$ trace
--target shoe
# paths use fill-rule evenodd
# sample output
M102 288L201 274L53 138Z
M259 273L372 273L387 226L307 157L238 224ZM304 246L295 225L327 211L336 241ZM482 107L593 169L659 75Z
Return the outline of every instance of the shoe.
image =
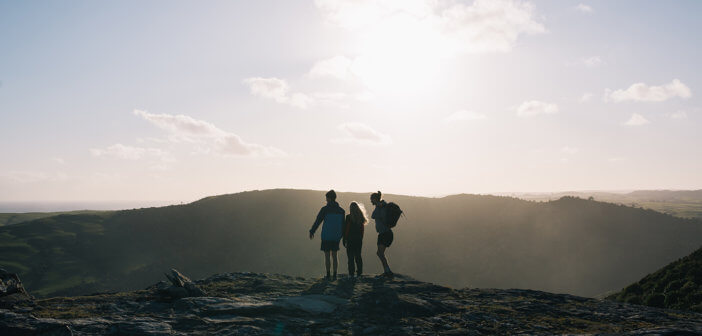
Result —
M331 280L331 276L330 275L326 275L324 278L324 280L328 281Z
M337 276L335 273L332 278L332 280L335 280L333 281L337 280Z
M383 273L384 276L388 278L392 278L394 277L394 273L390 271L391 272L387 272Z

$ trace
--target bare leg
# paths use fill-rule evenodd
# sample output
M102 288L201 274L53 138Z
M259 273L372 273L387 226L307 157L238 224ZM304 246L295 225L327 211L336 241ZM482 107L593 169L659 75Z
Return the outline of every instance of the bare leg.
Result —
M390 270L385 254L386 245L378 244L377 247L378 247L377 254L383 266L384 270L387 274Z
M333 273L335 277L337 273L338 263L337 251L331 251L332 256L333 260Z
M330 258L330 251L324 251L325 257L326 274L329 275L330 273L330 265L331 267Z

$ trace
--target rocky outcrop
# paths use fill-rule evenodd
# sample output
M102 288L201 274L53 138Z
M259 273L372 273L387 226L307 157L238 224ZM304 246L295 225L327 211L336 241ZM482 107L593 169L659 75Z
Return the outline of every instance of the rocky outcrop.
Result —
M155 286L157 293L166 298L177 299L177 298L192 297L204 296L205 292L187 277L175 269L171 269L171 274L165 274L166 278L173 284L169 286L166 282L161 282Z
M139 291L78 297L61 297L39 300L33 305L16 305L10 309L0 309L0 329L4 335L326 335L419 335L572 334L689 335L702 334L702 314L685 312L527 290L469 289L457 290L418 281L400 274L391 280L380 277L342 278L332 281L278 275L247 273L228 273L193 282L207 295L182 297L163 295L160 284Z
M21 282L17 274L11 273L1 268L0 269L0 308L7 308L19 303L31 302L33 298L28 294Z

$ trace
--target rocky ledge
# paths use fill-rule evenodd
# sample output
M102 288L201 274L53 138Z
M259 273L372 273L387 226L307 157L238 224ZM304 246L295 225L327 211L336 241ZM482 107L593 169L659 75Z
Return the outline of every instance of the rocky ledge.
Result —
M403 335L584 334L691 335L702 334L702 314L662 309L530 290L468 289L458 290L422 282L400 275L391 280L378 277L344 278L334 281L266 274L240 273L219 274L203 280L191 282L179 273L168 276L172 284L162 282L143 290L76 297L60 297L36 300L23 293L0 309L0 334L5 335L244 335Z

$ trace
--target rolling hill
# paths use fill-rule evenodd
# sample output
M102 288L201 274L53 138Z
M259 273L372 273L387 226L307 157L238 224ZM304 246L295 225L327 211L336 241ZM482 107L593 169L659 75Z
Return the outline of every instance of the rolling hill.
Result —
M551 193L516 193L508 195L528 200L543 201L553 200L566 196L571 196L583 198L593 198L599 201L628 205L634 207L646 208L684 218L698 218L702 219L702 190L639 190L631 192L622 193L595 191L578 191Z
M462 195L434 198L387 195L386 199L401 204L407 216L395 230L395 241L388 254L392 269L420 279L454 287L526 288L553 292L592 296L618 289L702 246L702 223L698 220L678 218L653 211L570 197L548 202L532 202L509 197ZM320 276L324 269L318 238L310 242L307 232L324 200L324 192L303 190L265 190L210 197L185 205L118 211L105 215L84 214L55 216L0 228L0 267L19 273L29 291L38 296L73 295L100 291L142 288L160 278L164 269L175 267L195 277L203 277L213 273L240 271L279 273L306 276ZM363 249L366 273L377 273L381 270L375 254L375 231L369 223ZM339 193L340 204L347 209L350 201L359 200L369 207L368 194ZM345 273L345 252L341 252L340 272Z

